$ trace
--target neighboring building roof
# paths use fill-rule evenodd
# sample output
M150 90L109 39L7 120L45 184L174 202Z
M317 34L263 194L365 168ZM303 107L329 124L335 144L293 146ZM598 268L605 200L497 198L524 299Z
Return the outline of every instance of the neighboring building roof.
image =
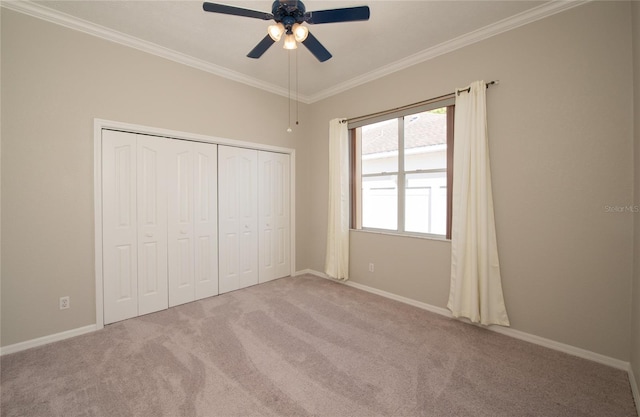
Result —
M446 114L441 114L429 112L424 112L409 116L405 116L405 149L415 148L436 145L446 144ZM362 126L362 155L367 155L386 152L397 151L397 128L396 119L386 121L377 123L370 125Z

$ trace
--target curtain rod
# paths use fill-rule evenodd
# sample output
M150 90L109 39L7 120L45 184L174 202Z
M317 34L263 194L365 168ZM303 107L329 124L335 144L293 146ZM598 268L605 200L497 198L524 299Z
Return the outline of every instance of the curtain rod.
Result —
M339 123L349 123L375 117L381 116L416 107L451 98L453 98L463 92L470 92L470 86L469 88L460 90L456 90L455 92L447 94L437 97L407 105L398 107L391 109L352 118L346 119L342 119ZM487 89L492 85L498 85L500 80L493 80L485 84Z
M488 89L490 85L495 85L499 84L499 80L495 80L493 81L487 82L485 85L487 89ZM460 93L465 92L470 92L470 88L472 87L468 87L468 88L460 90L456 90L456 95L460 95Z

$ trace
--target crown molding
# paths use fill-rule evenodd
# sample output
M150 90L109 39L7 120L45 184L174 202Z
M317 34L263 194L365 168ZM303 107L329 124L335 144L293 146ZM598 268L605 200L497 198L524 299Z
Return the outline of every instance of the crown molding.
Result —
M315 94L308 97L310 103L316 102L399 71L467 46L497 35L584 4L594 0L573 0L561 1L553 0L539 6L484 27L439 44L403 59L356 77Z
M0 6L7 9L21 13L106 40L126 46L185 65L231 80L276 94L287 98L290 92L286 89L223 67L161 46L87 21L27 0L0 0ZM304 102L308 100L307 96L299 95L299 101Z
M289 97L289 91L285 88L263 81L223 67L134 37L58 11L27 0L0 0L0 6L5 8L129 47L213 74L234 81L285 97ZM311 104L415 65L508 31L587 3L594 0L553 0L539 6L424 50L408 57L333 86L312 95L298 95L298 101L305 104Z

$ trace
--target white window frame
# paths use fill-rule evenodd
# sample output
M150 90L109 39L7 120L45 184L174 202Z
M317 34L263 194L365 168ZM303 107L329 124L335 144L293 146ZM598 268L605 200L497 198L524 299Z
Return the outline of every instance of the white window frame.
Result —
M422 105L403 109L368 118L362 118L353 123L349 121L348 128L352 132L350 140L354 141L352 162L353 200L355 206L352 210L352 227L357 230L367 231L385 234L390 234L432 238L442 240L447 238L446 234L423 233L405 230L406 179L408 174L444 172L446 175L448 170L452 168L448 166L444 169L421 169L405 172L404 125L404 117L444 107L455 106L455 98L449 97L441 100L435 100ZM393 119L398 119L398 170L394 172L388 172L368 174L362 174L362 146L361 127L372 124ZM397 178L397 225L396 230L366 227L362 225L363 214L362 183L363 178L381 176L394 174ZM447 183L448 188L451 185Z

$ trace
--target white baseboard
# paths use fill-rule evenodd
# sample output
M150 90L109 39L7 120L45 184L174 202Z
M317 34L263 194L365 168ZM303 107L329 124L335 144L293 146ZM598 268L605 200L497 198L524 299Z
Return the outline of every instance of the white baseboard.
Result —
M633 396L635 403L637 412L639 417L640 417L640 392L639 392L637 383L633 370L630 366L628 372L629 376L629 379Z
M44 345L92 332L97 330L97 326L93 324L86 326L66 331L18 343L6 346L0 348L0 355L5 355L22 351L28 349Z
M93 324L62 332L33 339L2 347L0 347L0 356L15 353L32 348L67 339L73 337L78 336L102 329L102 326L98 326L97 324ZM309 270L294 273L294 275L299 275L307 273L312 274L317 274L319 273Z
M499 326L480 326L489 330L531 343L559 351L626 371L630 371L630 363L580 348L510 328ZM365 291L414 306L449 318L453 318L451 312L447 309L435 306L364 285L349 281L344 282L331 279L325 274L314 270L306 269L296 273L296 275L306 274L310 274Z
M575 356L586 359L619 369L626 371L630 370L630 363L626 361L621 360L563 343L520 331L515 329L498 326L489 326L488 329L492 331L535 344L562 352Z
M640 404L640 394L635 377L628 362L613 358L583 349L510 328L498 326L485 327L492 331L569 354L623 370L628 372L633 393L636 404ZM294 276L309 274L323 278L371 293L401 302L447 317L453 318L449 310L361 284L349 281L344 282L331 279L326 274L310 269L295 272ZM97 325L90 325L38 338L6 346L0 348L0 356L13 353L92 332L97 330Z

